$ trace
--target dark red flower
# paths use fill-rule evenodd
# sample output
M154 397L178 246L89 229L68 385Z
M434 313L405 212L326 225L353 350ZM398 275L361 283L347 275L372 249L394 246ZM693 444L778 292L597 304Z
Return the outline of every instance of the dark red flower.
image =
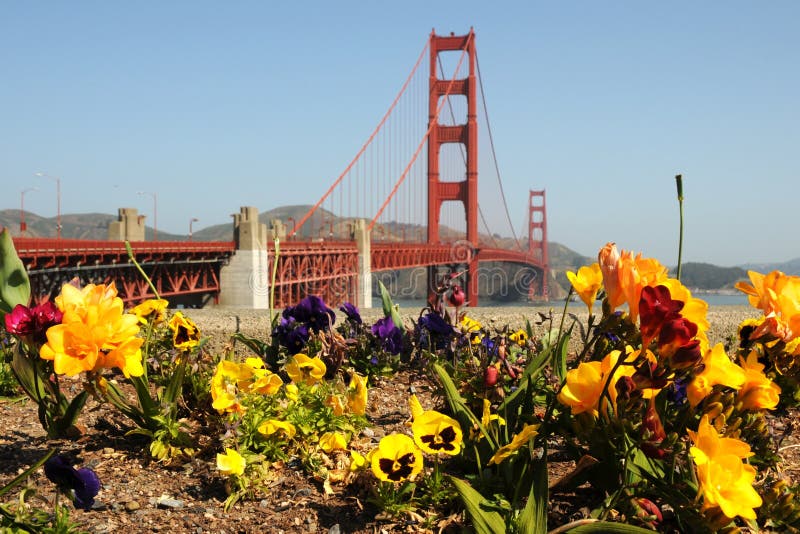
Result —
M651 398L643 420L643 427L648 432L646 440L641 447L645 455L652 458L662 458L666 455L666 451L659 446L666 437L666 433L655 406L655 399Z
M642 289L639 305L640 327L642 338L642 347L646 349L649 344L658 334L662 326L667 321L679 317L679 313L685 304L681 301L671 299L670 291L666 286L661 285L654 287L647 286Z
M454 307L459 307L463 305L465 301L465 294L460 285L454 285L448 298L449 304Z
M49 327L62 323L63 314L52 301L47 301L32 308L20 304L16 305L12 311L5 316L5 322L6 330L10 333L21 337L26 336L32 336L35 341L42 342L46 341L46 332Z
M664 322L659 333L658 340L658 350L660 355L669 358L681 347L686 345L697 335L698 329L696 324L682 317L677 317Z

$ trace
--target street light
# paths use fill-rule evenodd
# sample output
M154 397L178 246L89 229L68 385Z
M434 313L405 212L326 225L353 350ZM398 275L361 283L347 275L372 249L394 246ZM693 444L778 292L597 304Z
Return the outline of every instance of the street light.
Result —
M38 191L38 188L32 187L21 190L20 218L20 236L24 235L26 228L26 224L24 218L24 198L26 193L33 191Z
M142 195L148 195L152 196L153 200L153 222L154 234L153 241L157 241L157 194L153 192L139 191L138 190L137 194Z
M46 173L39 172L34 174L37 176L49 178L56 181L57 189L57 238L60 239L61 237L62 226L61 219L61 196L60 179L59 177L46 174Z
M193 223L198 221L200 219L196 218L191 218L189 222L189 241L192 241L192 235Z

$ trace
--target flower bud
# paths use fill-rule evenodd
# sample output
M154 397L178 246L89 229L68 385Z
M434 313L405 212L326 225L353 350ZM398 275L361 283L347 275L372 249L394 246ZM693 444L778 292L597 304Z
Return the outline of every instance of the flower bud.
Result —
M494 386L497 384L498 372L497 367L493 366L488 366L484 372L484 383L485 387L489 388Z

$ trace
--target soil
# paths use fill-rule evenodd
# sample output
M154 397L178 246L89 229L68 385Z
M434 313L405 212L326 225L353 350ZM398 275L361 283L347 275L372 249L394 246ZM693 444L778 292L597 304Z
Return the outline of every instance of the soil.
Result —
M103 483L94 508L90 511L72 510L71 517L82 529L91 533L126 532L215 533L339 533L460 532L465 525L463 516L454 515L424 526L424 510L419 517L395 521L380 516L378 510L368 502L365 487L356 482L345 486L334 486L335 494L327 496L321 484L289 465L276 470L268 493L258 500L238 503L227 512L222 509L227 495L224 478L219 475L214 464L219 443L206 436L201 444L202 450L192 461L177 467L166 467L151 460L144 440L124 436L128 425L117 412L89 401L79 421L85 428L83 435L73 440L47 440L38 422L35 404L24 397L0 400L0 488L53 448L74 458L78 467L92 467ZM379 441L382 436L397 431L406 431L408 391L413 388L424 406L442 408L443 404L430 380L417 370L403 370L391 378L381 379L370 388L367 416L373 425L361 436L366 443ZM572 491L551 490L548 523L553 528L587 516L590 505L602 497L586 485ZM791 423L797 416L796 411L772 419L773 432L786 433L781 450L786 477L800 481L800 433L792 432ZM212 339L218 348L223 346L232 326L229 315L200 310L196 315L193 310L188 313ZM575 466L554 442L550 450L549 475L551 484L572 472ZM38 491L36 505L48 510L54 497L53 486L39 469L27 482ZM711 319L721 338L732 333L731 326L739 323L740 316L726 311L724 321ZM8 502L17 496L17 490L3 497L2 502ZM507 321L510 315L501 311L491 311ZM239 328L246 323L236 318Z

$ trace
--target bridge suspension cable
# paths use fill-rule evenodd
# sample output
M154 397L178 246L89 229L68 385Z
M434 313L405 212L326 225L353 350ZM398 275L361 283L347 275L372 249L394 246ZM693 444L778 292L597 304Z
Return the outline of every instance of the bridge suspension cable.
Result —
M478 81L479 82L481 97L488 134L491 149L492 157L496 171L496 175L502 199L503 206L510 230L515 241L518 249L523 250L517 235L510 215L502 181L495 149L491 127L488 112L483 84L480 69L478 56L476 51L476 57L475 57Z
M437 122L445 102L447 98L450 94L457 78L459 71L464 59L467 55L467 51L472 38L471 32L468 38L467 38L453 76L450 80L444 95L444 99L438 104L434 118L430 123L412 158L395 184L390 193L368 226L368 229L371 230L405 179L409 171L424 147L426 142Z
M372 143L387 121L409 85L423 59L430 44L430 38L429 36L414 66L397 95L379 123L353 159L320 199L300 220L295 223L293 227L289 232L288 236L294 236L297 232L331 194L348 174Z

